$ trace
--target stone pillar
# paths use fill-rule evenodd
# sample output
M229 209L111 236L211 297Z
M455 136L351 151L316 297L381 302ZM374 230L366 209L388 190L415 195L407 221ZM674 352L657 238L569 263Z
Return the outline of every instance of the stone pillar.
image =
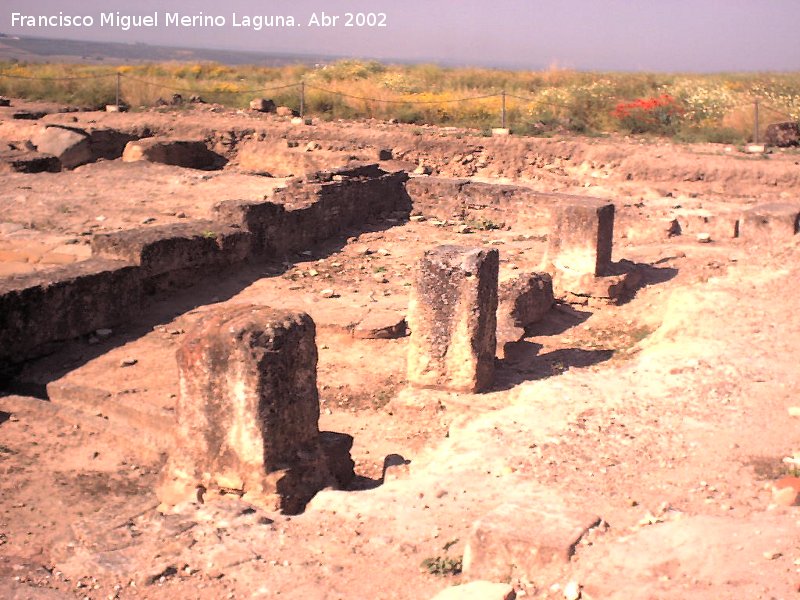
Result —
M413 386L468 392L484 391L491 386L494 373L499 256L497 251L457 246L441 246L426 252L420 262L411 294L408 317L411 334L408 358L408 381Z
M159 498L168 505L194 499L205 491L216 490L241 494L247 500L268 508L297 513L320 488L336 483L324 451L342 443L320 437L318 426L319 406L316 379L317 354L314 323L308 315L249 305L220 309L204 316L187 335L177 354L180 376L180 392L176 407L177 425L175 446L169 457L162 483L158 491ZM349 452L351 438L343 452Z
M598 199L590 198L563 198L553 210L553 220L548 239L548 259L558 271L577 276L585 275L600 276L608 274L611 262L614 220L614 205Z

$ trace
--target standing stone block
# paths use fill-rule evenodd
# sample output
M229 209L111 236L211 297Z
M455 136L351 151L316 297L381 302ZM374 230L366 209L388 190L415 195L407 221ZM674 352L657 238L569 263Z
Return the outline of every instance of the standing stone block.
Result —
M169 458L158 497L167 505L195 498L199 491L214 489L242 494L246 500L273 509L297 513L319 489L335 482L322 447L336 444L320 437L318 426L319 406L316 382L317 351L315 343L315 325L307 314L246 305L220 310L204 317L187 335L177 354L180 377L180 392L176 406L177 426L175 448Z
M560 203L553 211L553 223L549 234L548 257L557 270L576 275L589 274L595 276L605 275L609 270L611 261L614 223L614 205L597 199L589 198L571 198Z
M420 262L411 294L408 318L411 334L408 358L408 381L413 386L468 392L483 391L490 387L493 379L496 338L496 322L499 258L498 251L457 246L441 246L426 252Z

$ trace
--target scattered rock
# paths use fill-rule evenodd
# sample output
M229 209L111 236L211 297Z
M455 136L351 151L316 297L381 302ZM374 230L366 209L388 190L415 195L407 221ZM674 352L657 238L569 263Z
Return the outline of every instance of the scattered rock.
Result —
M708 233L702 232L704 233L698 233L697 236L697 241L701 243L710 243L712 240L711 235Z
M249 105L250 109L258 112L269 113L275 113L277 109L275 102L270 99L261 98L257 98L250 101Z
M433 171L432 167L431 167L427 165L420 165L412 172L416 175L431 175Z
M800 123L796 122L782 122L780 123L773 123L768 125L765 132L765 143L770 146L781 147L800 146Z
M327 289L323 289L320 293L320 295L324 298L333 298L337 297L337 296L336 292L332 289L328 288Z
M275 110L276 115L282 117L290 117L297 116L297 112L288 107L284 106L278 106Z
M516 594L512 586L504 583L497 583L479 580L468 583L446 588L436 595L432 600L515 600Z
M565 600L579 600L582 595L581 591L581 587L578 583L574 581L570 581L564 588L563 593Z
M36 147L39 152L56 156L60 161L64 169L72 169L83 164L93 161L93 156L88 135L81 130L70 129L54 126L49 126L44 128L32 137L31 141Z
M138 363L138 359L134 358L126 358L122 360L121 359L120 366L123 367L127 367L135 365Z
M772 492L772 499L774 503L783 506L796 506L800 505L800 478L792 476L786 476L769 485Z
M359 339L392 339L402 337L406 334L407 329L404 315L392 310L382 309L376 309L368 312L367 316L359 322L353 330L353 336Z
M128 143L125 148L122 157L123 162L146 161L196 169L206 169L216 165L220 158L217 154L209 150L203 141L195 140L181 140L166 138L153 137L133 141Z
M534 508L515 503L507 503L500 506L474 523L465 551L463 562L465 574L472 578L499 580L514 576L523 576L532 580L540 568L551 563L568 563L576 545L586 532L601 521L599 517L586 513L577 512L562 506L553 506Z

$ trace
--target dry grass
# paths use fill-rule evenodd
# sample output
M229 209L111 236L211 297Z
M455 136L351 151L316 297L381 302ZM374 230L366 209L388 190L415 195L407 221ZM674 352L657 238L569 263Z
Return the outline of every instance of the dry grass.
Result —
M463 126L484 129L501 125L501 90L506 92L507 123L519 133L546 134L561 130L583 133L625 132L624 124L613 116L617 103L668 94L683 108L678 126L662 133L693 141L745 142L753 132L753 98L761 98L761 123L800 118L800 74L735 74L701 75L634 73L586 73L552 67L544 71L510 71L475 68L448 68L426 64L405 66L387 65L372 61L346 60L313 68L302 64L282 67L235 66L192 63L165 63L118 67L75 65L0 63L0 73L14 77L0 77L0 94L98 107L115 100L116 72L121 73L122 99L132 107L149 106L178 92L185 98L197 94L206 101L242 108L255 96L273 97L277 104L299 109L300 91L298 86L276 89L306 81L305 106L307 113L323 118L396 118L404 122ZM459 100L487 95L497 95L490 98ZM53 78L77 77L69 81Z

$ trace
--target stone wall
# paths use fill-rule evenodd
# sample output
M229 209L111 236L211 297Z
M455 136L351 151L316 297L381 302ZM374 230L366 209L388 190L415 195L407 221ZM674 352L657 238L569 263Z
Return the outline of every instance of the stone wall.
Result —
M138 268L126 262L101 258L93 258L86 261L58 267L44 272L9 277L0 280L0 381L10 365L47 352L51 343L72 338L135 318L142 307L142 279Z
M141 313L149 295L191 285L200 277L230 268L247 260L281 258L290 253L302 250L351 228L360 227L377 217L396 212L410 213L411 203L403 185L407 176L403 173L385 173L372 164L351 169L322 173L309 182L291 186L269 201L255 203L232 200L219 203L217 219L143 228L97 235L92 242L93 258L87 261L34 274L0 279L0 384L16 364L46 352L51 344L89 334L99 328L112 327L133 319Z
M407 182L406 188L413 203L414 211L439 219L456 219L489 222L497 226L509 226L515 230L524 230L527 234L547 236L551 231L551 227L563 208L579 201L600 206L608 205L609 201L597 198L585 198L567 194L538 192L527 187L515 185L498 185L465 180L430 177L414 177Z

